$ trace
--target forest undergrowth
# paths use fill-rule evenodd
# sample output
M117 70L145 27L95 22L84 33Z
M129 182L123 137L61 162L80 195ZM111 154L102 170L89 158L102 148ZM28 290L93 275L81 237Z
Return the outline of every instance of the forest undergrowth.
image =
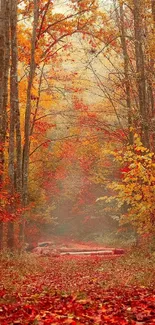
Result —
M17 256L11 258L7 255L1 256L0 271L1 284L0 289L0 324L6 325L21 324L36 324L40 325L61 324L81 325L88 324L100 325L105 324L155 324L155 254L147 251L135 250L115 259L99 256L80 256L43 257L35 256L32 254L27 254L21 257Z

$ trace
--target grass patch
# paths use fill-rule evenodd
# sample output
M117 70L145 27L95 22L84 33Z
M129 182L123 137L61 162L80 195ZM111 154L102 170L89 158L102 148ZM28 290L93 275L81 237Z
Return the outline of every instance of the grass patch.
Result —
M138 286L155 287L155 254L147 251L143 251L139 249L134 250L119 258L116 260L108 261L108 263L103 262L101 267L100 270L102 272L108 272L109 276L106 285L111 286L123 285L128 286Z

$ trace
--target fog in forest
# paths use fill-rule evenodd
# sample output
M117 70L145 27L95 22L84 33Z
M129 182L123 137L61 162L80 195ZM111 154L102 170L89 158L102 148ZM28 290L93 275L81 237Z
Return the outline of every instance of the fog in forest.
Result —
M105 245L119 243L134 244L140 237L151 233L154 222L154 89L154 2L148 1L144 5L139 1L117 1L77 0L33 1L3 1L1 2L0 47L0 58L1 62L0 81L1 90L0 95L0 125L1 202L0 247L13 250L24 247L25 243L30 244L58 237L86 241L101 242Z

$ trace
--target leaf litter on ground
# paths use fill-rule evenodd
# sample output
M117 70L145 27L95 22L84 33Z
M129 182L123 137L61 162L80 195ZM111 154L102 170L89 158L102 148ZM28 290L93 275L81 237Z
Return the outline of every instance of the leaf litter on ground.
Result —
M134 258L122 257L116 260L111 260L98 256L63 256L58 258L54 257L29 257L27 263L20 259L11 260L7 262L3 260L0 267L1 284L0 291L0 325L41 325L59 324L84 325L106 325L110 324L119 325L155 324L155 292L153 268L153 264L149 264L147 269L145 263L140 264L140 261L136 263ZM149 283L144 284L146 276L149 280ZM150 273L152 274L152 279Z

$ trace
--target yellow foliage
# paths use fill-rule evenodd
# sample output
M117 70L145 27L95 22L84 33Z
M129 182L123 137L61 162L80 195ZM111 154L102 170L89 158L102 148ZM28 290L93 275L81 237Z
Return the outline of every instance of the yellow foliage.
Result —
M108 188L113 190L115 194L111 197L102 197L97 200L103 200L109 203L115 200L116 204L116 208L126 207L126 212L121 215L120 223L123 224L130 223L136 228L139 233L145 233L154 231L155 215L155 166L154 161L155 157L154 153L149 152L149 150L143 146L140 140L136 134L135 137L135 141L133 146L128 146L126 151L124 152L113 153L115 157L115 161L119 162L121 166L125 166L122 179L118 182L109 183Z

